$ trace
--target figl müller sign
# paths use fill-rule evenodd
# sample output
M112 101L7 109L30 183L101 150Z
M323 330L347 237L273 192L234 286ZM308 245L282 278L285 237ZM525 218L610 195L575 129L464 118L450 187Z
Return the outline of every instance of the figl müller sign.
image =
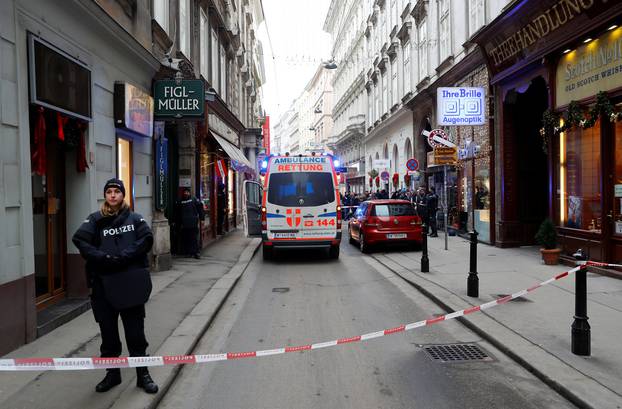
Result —
M453 126L460 125L482 125L486 123L485 106L485 92L484 88L474 87L439 87L437 90L437 103L438 121L439 125Z
M176 79L174 80L164 80L156 81L154 85L154 116L159 119L201 119L204 117L205 105L205 93L204 82L201 80L184 80Z

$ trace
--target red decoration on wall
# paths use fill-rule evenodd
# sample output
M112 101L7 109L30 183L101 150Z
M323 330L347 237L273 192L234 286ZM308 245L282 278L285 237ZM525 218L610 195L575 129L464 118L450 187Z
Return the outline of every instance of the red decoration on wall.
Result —
M378 176L376 176L375 181L376 187L379 187L380 185L380 177Z
M373 179L371 176L369 179L369 186L372 187L373 185Z
M37 110L34 131L34 145L31 149L31 156L32 172L38 175L42 176L46 174L46 125L44 115L44 108L38 106Z
M392 179L393 185L397 187L399 183L399 175L398 173L394 173L392 177Z
M411 176L407 174L405 174L404 177L404 182L407 186L408 185L410 184Z
M61 113L57 112L56 115L57 124L58 132L58 139L62 141L65 141L64 127L66 123L67 123L69 119L68 118L63 116Z
M76 153L76 171L82 173L86 172L86 169L89 168L86 157L86 153L85 136L84 134L87 127L88 126L86 122L79 121L77 125L79 132L79 142L78 149Z

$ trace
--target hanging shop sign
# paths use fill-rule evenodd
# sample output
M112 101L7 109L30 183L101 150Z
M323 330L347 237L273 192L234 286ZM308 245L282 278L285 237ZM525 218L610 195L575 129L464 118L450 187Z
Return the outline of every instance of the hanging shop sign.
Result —
M177 79L175 80L162 80L156 81L154 85L155 117L161 119L190 119L199 120L203 119L205 110L205 88L203 80L185 80Z
M372 164L373 169L379 170L382 169L389 169L391 164L391 160L389 159L373 159Z
M454 165L457 161L457 149L454 147L435 147L434 150L434 165Z
M562 56L557 67L556 84L556 107L565 106L574 100L576 101L596 95L599 91L607 91L622 86L622 28L617 28L594 40Z
M439 125L447 126L466 125L482 125L486 123L485 106L486 108L484 88L478 87L439 87L437 90L437 103L438 121Z
M426 135L429 146L433 148L440 147L455 147L455 144L449 140L449 136L444 130L440 129L435 129L423 134Z
M153 137L154 112L153 97L147 92L131 84L117 81L114 85L114 113L115 127L120 128L124 128L148 137Z
M155 194L155 205L156 209L162 211L167 207L168 185L168 139L162 136L156 141L155 156L156 173Z

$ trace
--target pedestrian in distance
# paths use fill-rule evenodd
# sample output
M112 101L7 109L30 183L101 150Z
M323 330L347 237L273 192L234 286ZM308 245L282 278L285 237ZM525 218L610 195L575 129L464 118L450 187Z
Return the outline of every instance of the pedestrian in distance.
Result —
M178 227L181 240L181 249L180 253L188 257L193 257L200 260L198 240L199 228L199 221L204 221L205 217L202 203L196 197L192 196L189 188L184 188L182 192L182 198L176 204L176 223Z
M426 198L426 203L428 211L428 216L431 233L428 235L431 237L438 237L437 230L437 222L438 200L438 196L435 191L435 187L430 187L430 191Z
M419 215L424 225L425 229L422 233L427 235L429 230L429 222L427 204L427 197L426 191L424 187L420 187L417 191L417 193L413 199L415 204L416 208L417 215Z
M141 215L132 211L124 200L126 190L122 181L114 178L107 181L104 187L105 200L99 211L90 214L75 233L72 240L86 261L87 282L91 292L91 306L96 321L99 325L101 334L101 358L113 358L121 356L122 348L118 327L118 320L120 315L124 329L126 342L130 356L145 356L148 345L144 331L145 305L150 296L152 285L149 271L147 255L153 244L153 236L150 228ZM148 393L157 393L158 387L149 374L147 367L136 367L137 385ZM95 387L97 392L105 392L122 382L120 368L107 369L106 377Z

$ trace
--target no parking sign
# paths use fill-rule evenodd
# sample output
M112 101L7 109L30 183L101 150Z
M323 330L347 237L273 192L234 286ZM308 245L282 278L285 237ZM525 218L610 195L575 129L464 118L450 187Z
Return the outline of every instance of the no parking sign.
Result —
M414 171L418 170L419 166L419 162L414 158L410 158L406 163L406 166L409 171Z

